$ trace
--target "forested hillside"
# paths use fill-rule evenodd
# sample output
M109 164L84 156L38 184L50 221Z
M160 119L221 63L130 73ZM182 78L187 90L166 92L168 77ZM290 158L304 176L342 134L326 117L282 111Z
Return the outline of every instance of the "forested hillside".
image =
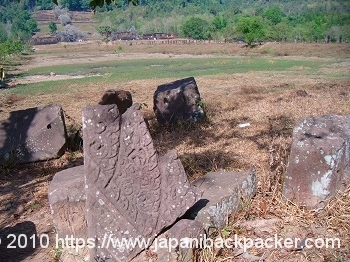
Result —
M244 39L248 41L277 41L300 42L339 41L350 40L350 2L345 0L336 1L298 0L223 0L140 0L140 6L127 8L123 7L115 9L106 13L101 11L108 8L99 9L97 15L101 24L109 26L114 30L125 31L134 26L139 33L161 32L170 33L177 33L186 37L222 40L231 40Z
M255 42L270 41L297 42L348 42L350 38L350 0L339 0L335 1L329 0L139 0L139 6L129 6L129 0L119 0L117 5L111 5L96 9L95 17L98 22L96 30L102 33L107 32L107 36L111 33L132 30L140 34L159 32L197 39L211 39L221 41L237 41L242 40L250 44ZM22 41L28 39L38 30L36 22L30 17L34 11L45 9L52 9L54 5L51 0L23 0L19 2L14 0L1 0L0 5L0 43L17 40ZM89 11L89 0L58 0L59 4L69 10L80 11Z

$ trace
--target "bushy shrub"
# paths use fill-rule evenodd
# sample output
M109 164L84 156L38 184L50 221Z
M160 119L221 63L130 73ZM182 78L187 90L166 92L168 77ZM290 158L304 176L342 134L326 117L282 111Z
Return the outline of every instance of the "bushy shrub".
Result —
M65 14L61 15L57 18L59 19L61 24L64 26L69 25L67 24L71 24L71 19L69 15L68 14Z

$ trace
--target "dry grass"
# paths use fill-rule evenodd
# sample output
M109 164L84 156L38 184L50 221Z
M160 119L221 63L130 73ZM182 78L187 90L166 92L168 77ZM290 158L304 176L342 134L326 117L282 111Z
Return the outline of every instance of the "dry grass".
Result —
M105 90L112 88L129 89L135 102L145 103L150 107L142 109L150 124L151 135L158 151L163 154L174 148L178 151L180 157L191 180L203 175L208 171L225 170L243 171L255 165L258 176L258 195L251 202L247 202L243 210L231 218L225 230L230 234L224 237L236 235L248 237L267 237L269 236L249 221L276 221L267 227L269 234L277 234L282 237L339 237L342 241L342 248L321 250L315 248L295 250L280 249L266 250L250 250L249 255L259 257L271 261L347 261L350 257L350 216L350 188L339 194L320 211L308 210L285 199L281 193L281 186L290 150L292 129L301 117L328 114L350 115L350 77L329 79L320 74L314 75L305 75L303 69L297 68L287 72L260 72L202 77L195 78L208 114L207 119L202 123L180 126L169 129L158 126L152 109L154 92L157 86L176 79L137 80L121 83L109 84L103 87L93 84L85 86L83 90L78 87L72 87L69 93L50 95L43 94L33 97L14 97L4 94L0 99L2 104L1 119L5 119L11 111L55 102L61 104L68 119L68 124L79 130L82 109L89 104L97 103ZM46 187L56 171L66 167L71 163L82 163L81 152L69 152L60 160L53 161L53 166L43 163L12 167L11 171L1 170L1 182L7 181L10 176L28 177L32 179L41 169L46 184L39 183L34 186ZM237 261L252 260L252 256L245 259L238 249L198 250L195 257L199 261ZM326 45L328 55L349 57L348 49L343 50L347 45ZM299 47L289 44L284 44L276 50L288 49L289 55L300 55L308 45ZM33 186L34 194L27 197L26 201L38 201L43 205L47 205L40 192ZM140 47L132 44L124 49L137 51L139 47L144 52L155 52L159 46ZM2 197L8 201L13 197L18 202L22 201L19 194L8 193ZM316 56L326 51L321 45L312 48ZM325 65L325 70L342 70L348 73L341 63L338 68L329 68ZM38 57L45 57L46 47L40 47ZM183 52L180 47L174 47L170 53ZM250 122L250 127L241 128L237 125ZM78 50L79 46L71 45L67 49ZM215 231L213 236L223 235L221 231ZM105 45L99 47L102 51L110 46ZM187 46L188 52L198 52ZM213 49L223 46L216 44ZM255 49L252 54L262 49ZM209 53L214 51L208 47ZM84 53L89 51L84 47Z

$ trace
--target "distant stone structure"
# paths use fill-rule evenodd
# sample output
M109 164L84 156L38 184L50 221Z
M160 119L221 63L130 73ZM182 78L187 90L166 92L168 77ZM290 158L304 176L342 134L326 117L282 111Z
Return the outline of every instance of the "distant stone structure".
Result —
M323 116L302 118L293 130L293 139L291 151L287 168L283 191L284 195L300 204L304 204L310 208L314 208L326 200L335 195L336 192L345 188L350 182L350 116L328 115Z

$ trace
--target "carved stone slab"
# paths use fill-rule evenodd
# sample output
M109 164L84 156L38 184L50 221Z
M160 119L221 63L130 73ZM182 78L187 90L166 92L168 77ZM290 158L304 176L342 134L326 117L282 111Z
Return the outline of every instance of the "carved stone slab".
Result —
M199 198L188 181L183 168L175 152L172 151L164 157L159 158L148 130L139 108L139 104L134 104L121 117L116 105L97 105L84 108L83 115L84 153L85 169L85 183L87 202L87 212L88 236L95 238L96 247L91 250L91 258L100 261L129 261L144 249L138 246L132 248L125 245L112 245L112 240L133 240L137 238L141 238L153 240L160 231L174 223L176 219L185 213Z

